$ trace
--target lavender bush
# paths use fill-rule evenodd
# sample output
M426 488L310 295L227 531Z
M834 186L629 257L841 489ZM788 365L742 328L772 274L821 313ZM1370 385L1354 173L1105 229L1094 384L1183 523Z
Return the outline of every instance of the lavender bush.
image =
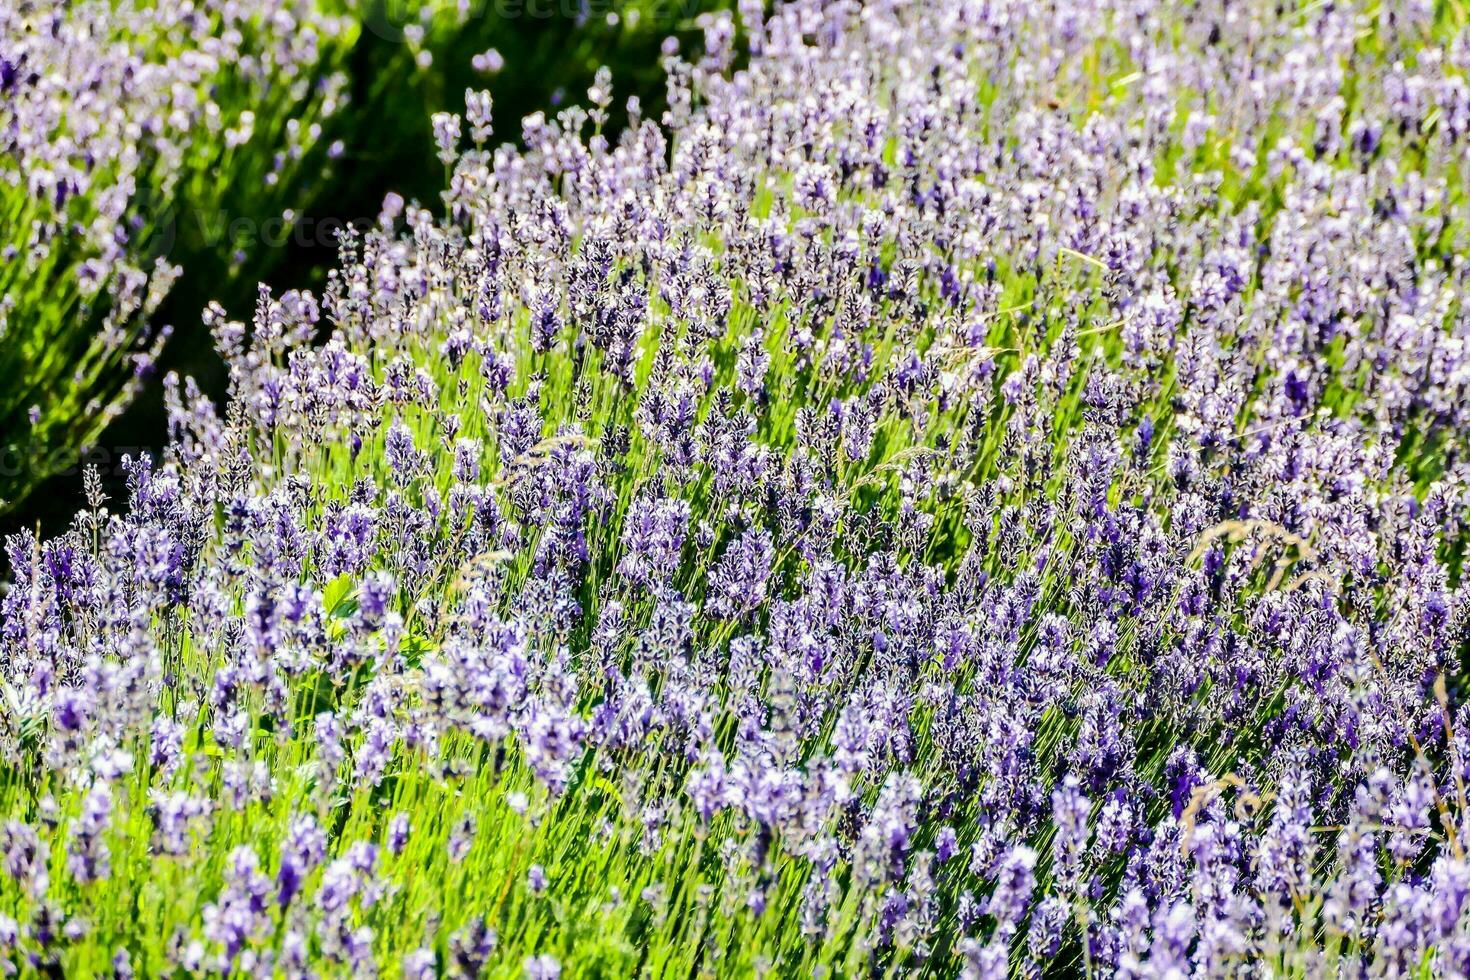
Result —
M442 222L390 196L374 232L349 236L323 295L262 293L253 323L206 314L232 375L226 406L168 378L172 440L166 459L131 463L130 500L115 512L99 494L60 539L10 538L15 582L3 601L0 955L13 972L74 975L741 976L1463 974L1470 970L1470 719L1464 704L1470 410L1465 206L1470 37L1456 5L797 2L704 18L703 51L667 50L668 112L606 137L615 81L599 76L583 108L523 120L524 149L490 148L491 100L433 124L450 177Z
M146 378L169 329L152 318L180 271L174 243L221 213L290 221L304 182L321 169L328 147L320 139L322 124L340 108L344 78L334 69L356 30L351 21L327 16L308 0L195 0L189 3L83 0L73 3L9 0L0 11L0 372L7 379L0 400L0 511L52 472L74 466L78 449L95 437ZM245 255L224 257L223 267L238 271Z
M464 80L496 80L496 97L517 112L560 99L565 83L585 85L603 59L624 67L639 92L663 86L655 53L663 30L689 31L695 13L715 0L498 3L455 0L276 0L178 5L93 0L60 6L28 2L0 14L0 90L14 101L0 106L0 188L14 198L0 241L9 269L0 315L0 363L23 382L0 400L0 511L25 526L41 512L62 521L75 507L72 491L53 505L37 501L72 480L97 443L157 442L162 412L153 399L115 426L114 421L155 372L172 367L199 373L206 388L222 384L223 372L195 318L210 297L247 311L260 279L311 281L313 264L331 261L334 229L373 213L386 181L413 198L436 199L444 181L428 136L433 111L463 107ZM177 337L168 322L181 315L184 329Z

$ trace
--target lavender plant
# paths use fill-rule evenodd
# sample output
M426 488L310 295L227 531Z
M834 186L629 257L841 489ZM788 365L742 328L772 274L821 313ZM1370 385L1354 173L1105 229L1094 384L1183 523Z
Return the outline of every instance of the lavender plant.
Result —
M734 5L726 0L537 0L317 0L330 3L362 25L352 64L354 112L337 117L349 165L339 168L327 204L360 218L373 215L387 188L409 199L434 205L444 187L445 171L432 140L435 113L465 113L465 91L492 94L500 119L514 121L534 110L563 107L568 95L588 88L599 66L612 65L622 92L637 94L655 106L664 85L658 48L667 35L697 40L697 14ZM627 122L620 105L610 106L608 130L620 130ZM498 142L518 137L513 124L495 134ZM323 242L324 265L335 259L330 242Z
M739 9L749 66L735 71L735 18L706 16L702 52L665 51L669 110L607 138L614 80L599 76L586 106L523 120L524 150L488 147L491 101L434 123L450 178L443 221L390 196L375 231L349 237L323 294L262 292L252 324L207 314L232 376L224 408L171 376L168 456L131 462L130 501L115 513L99 495L60 539L13 536L0 642L5 699L0 953L15 971L56 973L479 976L1238 974L1462 975L1470 971L1464 555L1470 415L1465 203L1470 41L1454 5L796 2Z
M143 382L169 329L152 318L179 273L175 241L225 236L211 226L236 216L290 221L302 187L322 166L328 146L318 142L322 123L340 107L343 79L335 65L357 28L301 0L260 0L246 4L208 0L185 4L100 0L61 4L19 0L0 9L0 309L0 370L7 380L0 408L0 510L52 473L75 465L78 449L95 437ZM238 271L244 255L225 256L220 268Z

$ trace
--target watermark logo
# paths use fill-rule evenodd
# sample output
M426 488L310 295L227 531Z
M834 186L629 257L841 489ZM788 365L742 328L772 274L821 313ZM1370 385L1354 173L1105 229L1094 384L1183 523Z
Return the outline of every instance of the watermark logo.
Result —
M629 9L625 0L461 0L428 5L419 0L370 0L363 18L364 28L373 35L391 43L422 43L435 17L449 17L459 27L476 20L521 21L546 21L561 20L580 25L598 21L613 24L633 19L652 28L680 29L688 27L705 6L700 0L658 0Z
M0 444L0 478L11 480L18 478L44 478L74 476L90 469L106 480L125 475L124 461L129 458L136 460L143 456L149 456L156 460L162 457L162 450L156 446L113 446L89 445L79 449L65 448L34 442Z
M129 239L137 254L164 260L170 260L176 251L191 252L201 247L210 252L240 259L261 249L297 248L301 249L336 248L343 233L350 230L360 233L376 225L377 217L343 218L335 216L301 215L288 211L264 218L220 212L185 210L170 205L157 208L141 208L128 218Z

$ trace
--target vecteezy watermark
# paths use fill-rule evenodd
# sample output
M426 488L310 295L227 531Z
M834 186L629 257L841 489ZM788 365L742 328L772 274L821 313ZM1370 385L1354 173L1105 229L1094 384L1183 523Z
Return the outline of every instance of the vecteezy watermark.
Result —
M289 246L335 248L342 233L350 228L360 231L372 227L374 219L343 219L335 217L296 216L288 213L263 219L241 216L231 217L227 215L196 216L200 239L211 248L226 247L233 251L247 251L255 247L280 248Z
M139 214L129 222L142 253L169 260L176 249L202 246L210 252L239 259L262 249L301 248L336 248L342 233L350 229L361 233L377 224L377 217L349 218L330 216L300 215L291 211L263 218L222 212L182 211L171 206Z
M369 0L363 21L365 30L390 43L416 43L422 39L436 14L453 16L461 26L470 21L483 19L547 21L561 19L580 24L600 20L612 23L631 17L651 26L669 28L686 27L707 6L704 0L658 0L638 5L635 10L627 10L626 0L460 0L456 3L426 4L421 0Z
M156 461L162 458L162 449L156 446L113 446L91 445L80 449L62 448L38 443L0 444L0 478L29 477L40 479L74 476L92 468L103 480L126 475L125 461L148 456Z

